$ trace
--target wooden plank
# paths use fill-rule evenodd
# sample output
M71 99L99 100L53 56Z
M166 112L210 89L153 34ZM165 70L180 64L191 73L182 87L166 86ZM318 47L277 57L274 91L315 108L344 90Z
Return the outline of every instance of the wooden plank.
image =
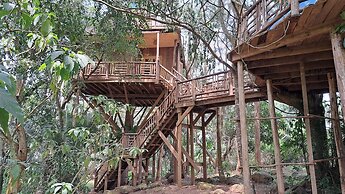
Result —
M250 181L249 157L248 152L248 138L246 122L246 107L245 103L244 86L243 61L239 61L238 63L237 61L238 82L239 103L240 117L241 142L242 148L242 157L243 175L244 193L248 194L252 194L253 192Z
M338 90L340 95L341 102L343 115L345 115L345 65L344 67L345 61L345 49L344 49L342 44L343 40L340 34L332 33L331 34L331 39L333 52L334 58L334 64L335 66ZM343 116L344 122L345 120L345 116Z
M331 109L332 125L336 147L337 155L340 159L338 159L339 171L340 177L344 177L345 177L345 159L341 157L345 156L345 150L344 145L342 139L342 135L340 126L338 108L336 91L337 93L336 86L336 78L334 74L329 72L328 76L329 86L329 93L330 103ZM345 180L344 178L340 178L341 188L341 190L342 194L344 194L345 192Z
M279 194L284 194L285 192L284 184L284 180L281 162L280 148L278 131L277 127L277 123L276 119L273 118L276 117L275 110L272 87L272 83L271 79L266 81L267 87L267 93L269 104L269 114L271 118L272 116L271 123L272 133L273 137L274 149L275 160L276 168L278 191Z
M308 99L306 82L304 64L302 63L301 62L300 67L301 78L302 90L303 102L304 116L308 116L309 114L309 110ZM306 135L307 143L308 159L309 163L314 163L313 152L312 144L311 133L310 119L307 117L303 120L305 121ZM317 188L315 170L315 165L310 165L309 168L310 177L311 181L312 191L313 193L317 194Z

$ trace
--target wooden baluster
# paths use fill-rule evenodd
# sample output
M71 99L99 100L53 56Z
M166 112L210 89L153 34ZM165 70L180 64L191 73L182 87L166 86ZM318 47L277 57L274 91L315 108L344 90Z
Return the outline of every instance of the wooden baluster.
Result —
M110 63L108 63L106 69L106 78L108 78L109 77L109 73Z
M299 0L290 0L291 16L294 17L298 17L300 15L299 12Z
M255 23L256 27L256 32L258 32L261 28L262 23L261 22L261 7L263 6L262 1L261 4L260 2L258 6L257 4L256 11L256 17L255 22L256 24Z
M192 99L194 103L196 99L196 81L194 80L192 80L192 86L191 84L192 89L191 87Z

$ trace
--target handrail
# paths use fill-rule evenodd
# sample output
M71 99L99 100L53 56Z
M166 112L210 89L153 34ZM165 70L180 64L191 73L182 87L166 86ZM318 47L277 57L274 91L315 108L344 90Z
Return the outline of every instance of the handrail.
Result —
M224 72L219 72L211 74L198 77L190 79L189 79L182 81L177 82L177 84L188 82L192 81L193 80L198 80L203 79L209 77L210 77L221 74L228 73L231 71L222 71Z
M185 77L179 72L175 69L173 67L173 72L177 74L178 76L182 78L183 79L176 79L179 81L183 81L188 79Z

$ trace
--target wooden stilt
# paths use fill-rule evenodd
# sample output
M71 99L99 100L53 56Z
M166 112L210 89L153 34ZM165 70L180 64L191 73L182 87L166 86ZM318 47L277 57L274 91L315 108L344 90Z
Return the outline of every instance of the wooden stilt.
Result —
M118 168L117 181L117 187L120 187L121 185L121 178L122 170L121 172L122 168L122 161L121 158L118 164Z
M255 157L257 165L261 165L262 164L261 159L261 135L260 130L261 132L260 119L260 102L254 102L254 116L256 120L255 119L254 124L255 142Z
M164 146L163 146L160 148L158 160L157 169L156 181L160 181L161 180L161 176L162 162L163 152Z
M137 165L138 161L136 158L134 161L134 165L132 171L132 185L135 186L137 185Z
M186 152L189 156L189 151L190 151L189 147L190 143L189 144L190 138L190 132L189 128L186 128ZM189 166L190 166L188 162L185 170L185 174L189 174ZM188 122L186 123L189 123L189 118L188 116L187 119Z
M330 104L331 108L332 126L333 128L336 147L338 157L342 157L345 155L345 150L344 145L342 141L342 136L340 128L339 116L337 103L336 92L336 79L334 74L328 72L327 77L328 75L329 88ZM342 194L344 194L345 192L345 159L343 158L342 159L338 159L339 169L341 188Z
M189 116L190 126L189 125L190 133L190 155L193 161L194 161L194 129L193 116L193 112L190 112ZM195 170L193 166L191 166L191 184L194 185L195 185Z
M145 161L145 165L144 169L145 173L145 182L147 185L148 181L148 176L149 172L148 174L149 170L148 171L149 167L149 158L146 158Z
M246 114L245 96L244 93L244 80L243 65L242 61L237 62L238 74L238 90L239 100L240 120L241 137L242 151L242 157L243 177L244 189L244 193L248 194L252 194L253 193L250 182L250 175L248 149L248 137L247 133Z
M156 173L156 154L154 154L152 158L152 181L155 181Z
M216 138L217 140L216 144L217 150L217 159L216 157L217 165L217 171L220 177L221 176L223 175L222 168L222 164L221 147L221 129L220 129L223 123L221 122L223 122L222 118L223 116L221 108L218 107L217 110L217 114L216 112L217 117L216 134Z
M271 119L271 125L273 137L274 147L275 160L276 168L277 181L278 191L279 194L283 194L285 193L284 182L282 167L281 162L280 148L278 132L277 127L277 123L276 119ZM275 112L275 108L273 96L272 87L272 82L271 80L267 80L266 82L267 86L267 93L269 104L269 111L270 117L274 117L276 116Z
M342 111L343 115L345 115L345 64L345 50L343 47L343 40L341 35L336 33L331 33L331 38L333 54L335 68L336 72L336 76L338 89L340 95ZM345 123L345 116L343 116L344 121Z
M177 132L177 136L176 134L177 140L177 169L175 169L176 171L177 178L176 182L178 187L182 187L182 122L183 118L182 111L179 107L177 110L178 114L178 121L181 121L176 128Z
M142 156L140 153L138 161L138 172L139 170L138 175L138 183L141 184L142 182L142 176L143 178L142 173L142 169L143 171L142 166Z
M205 121L205 114L203 114L202 117L202 143L203 159L203 176L204 182L207 178L207 161L206 144L206 131L205 126L206 128Z
M105 192L108 188L108 180L109 176L108 178L108 172L106 172L104 182L104 190Z
M302 86L303 106L304 108L304 116L308 116L309 114L309 108L308 101L307 90L304 65L302 62L300 65L301 84ZM311 133L310 119L307 117L303 120L305 121L306 133L307 146L308 154L308 162L310 163L314 163L313 152L312 144ZM317 188L315 170L315 165L313 164L309 166L309 170L311 182L312 190L313 194L316 194L317 192Z

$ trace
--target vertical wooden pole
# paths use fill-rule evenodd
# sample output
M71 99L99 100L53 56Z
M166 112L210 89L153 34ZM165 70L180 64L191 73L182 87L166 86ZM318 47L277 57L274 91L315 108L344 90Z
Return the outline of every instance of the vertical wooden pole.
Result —
M163 151L164 147L163 145L160 149L158 160L157 169L156 181L161 181L161 175L162 163Z
M291 15L292 17L296 17L300 15L299 12L299 0L290 0Z
M243 175L244 193L248 194L252 194L253 193L250 182L250 170L249 168L248 141L247 129L246 108L244 90L244 80L243 65L242 61L237 62L238 78L238 90L239 100L240 120L241 137L242 151L242 163Z
M152 180L154 183L156 176L156 154L154 154L152 158Z
M157 41L156 50L156 83L159 83L160 77L160 61L159 57L160 53L160 32L157 32L157 38L156 36Z
M191 110L189 117L190 127L189 125L190 133L190 155L193 161L194 161L194 128L193 117L193 113ZM195 170L193 166L191 164L191 184L194 185L195 185Z
M261 137L260 133L261 129L260 117L260 102L254 102L254 118L255 116L254 124L255 142L255 157L257 165L261 165L262 164L261 159Z
M139 184L142 183L142 176L143 178L142 173L142 169L143 171L142 166L142 156L140 153L138 163L138 171L139 169L138 178L138 182Z
M331 33L331 38L333 54L334 62L336 73L337 84L339 93L340 94L341 104L344 122L345 122L345 64L345 50L343 47L343 40L341 35L336 33Z
M118 164L118 168L117 181L117 187L120 187L121 185L121 181L122 167L122 161L121 158Z
M305 71L304 65L302 62L300 65L300 73L302 89L303 102L304 112L304 116L307 116L304 121L305 121L306 133L307 146L308 154L308 162L312 164L309 166L309 170L311 182L312 190L313 194L316 194L317 192L317 186L316 181L315 168L313 154L312 141L311 136L311 132L310 119L308 118L309 114L309 108L308 101L307 88L306 84Z
M207 178L207 160L206 156L207 158L206 147L206 133L205 126L206 128L205 123L205 113L203 113L202 118L202 146L203 156L202 154L203 158L203 176L204 182Z
M222 136L221 133L221 129L220 129L223 125L223 111L221 107L218 107L217 110L217 122L216 131L216 135L217 143L216 141L217 151L217 157L216 161L217 161L218 172L219 176L223 176L222 165L222 161L221 150L222 152L221 144L221 140Z
M190 154L190 142L189 144L190 140L190 131L188 127L186 129L186 151L189 156ZM186 174L189 174L189 166L191 166L187 160L186 161L187 165L185 171ZM189 123L189 118L188 116L187 119L188 122L186 123Z
M176 171L177 178L176 182L178 187L182 187L182 121L181 124L178 125L176 129L177 131L177 151L178 155L177 160L177 169L175 169ZM182 117L182 112L181 108L179 108L177 109L178 115L178 120L184 119Z
M337 102L336 91L336 79L334 74L330 73L327 74L328 78L329 88L330 106L331 108L332 126L333 128L336 147L338 157L343 157L345 152L344 143L343 145L342 138L342 134L341 134L339 118ZM341 188L342 194L345 194L345 160L344 158L340 158L339 160L338 158L339 169Z
M108 188L108 170L105 175L104 184L104 190L105 192Z
M145 161L145 169L144 167L145 175L145 182L147 185L148 181L148 176L149 172L148 174L149 170L148 171L149 167L149 158L146 158Z
M134 167L133 165L134 168L132 172L132 185L135 186L137 185L137 166L138 160L136 159L134 159L134 164L133 162Z
M276 117L275 110L272 88L272 81L270 80L266 80L267 88L267 93L269 104L269 112L271 119L271 125L273 137L275 158L276 170L277 179L278 191L279 194L283 194L285 193L284 182L282 167L281 162L280 148L278 131L277 128L277 123L276 119L273 118Z

